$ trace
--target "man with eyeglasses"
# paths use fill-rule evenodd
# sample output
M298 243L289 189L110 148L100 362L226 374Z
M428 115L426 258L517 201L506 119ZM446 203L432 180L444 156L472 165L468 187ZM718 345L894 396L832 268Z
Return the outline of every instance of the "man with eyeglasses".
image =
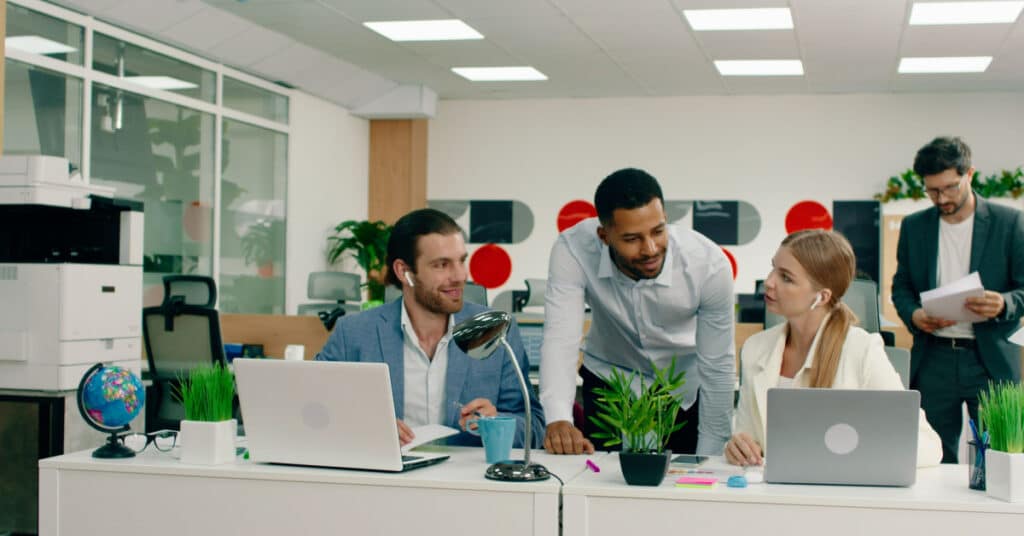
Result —
M958 137L938 137L919 150L914 161L914 171L922 178L928 195L935 206L907 216L902 222L897 251L898 264L892 287L892 298L899 315L914 337L911 364L911 388L920 390L922 407L929 422L940 436L943 444L943 463L957 463L957 453L962 422L962 405L966 402L970 418L977 420L978 394L992 381L1020 381L1020 349L1006 339L1016 329L1024 312L1024 217L1019 210L991 203L975 194L971 187L975 169L971 164L971 149ZM973 272L978 272L985 290L984 295L966 299L965 307L985 319L979 322L958 322L930 316L921 308L920 293L955 281Z

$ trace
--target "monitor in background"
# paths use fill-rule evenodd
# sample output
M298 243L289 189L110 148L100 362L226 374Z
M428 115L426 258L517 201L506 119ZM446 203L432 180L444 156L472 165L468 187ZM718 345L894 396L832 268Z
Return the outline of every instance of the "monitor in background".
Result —
M543 342L543 322L520 320L519 325L520 336L528 357L529 367L530 371L538 371L541 357L541 346Z

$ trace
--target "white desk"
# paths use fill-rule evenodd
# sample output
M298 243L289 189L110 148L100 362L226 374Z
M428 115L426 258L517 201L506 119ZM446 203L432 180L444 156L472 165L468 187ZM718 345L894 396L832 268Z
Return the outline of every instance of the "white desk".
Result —
M482 448L440 447L453 457L440 464L399 474L259 464L240 459L236 463L217 466L184 465L171 455L149 449L137 458L124 460L96 460L88 450L39 461L41 536L102 535L117 527L149 535L213 534L373 534L516 535L558 535L560 483L555 479L534 483L493 482L483 477L486 466ZM584 469L586 456L554 456L532 451L533 459L567 481Z
M711 531L716 534L808 535L961 534L997 534L996 530L1017 532L1024 524L1024 505L998 501L967 487L967 469L965 465L928 468L919 471L916 484L909 488L751 484L748 488L734 489L718 483L710 490L674 488L675 474L658 487L627 486L622 478L616 454L602 460L600 473L581 473L563 488L563 522L565 536L686 533Z

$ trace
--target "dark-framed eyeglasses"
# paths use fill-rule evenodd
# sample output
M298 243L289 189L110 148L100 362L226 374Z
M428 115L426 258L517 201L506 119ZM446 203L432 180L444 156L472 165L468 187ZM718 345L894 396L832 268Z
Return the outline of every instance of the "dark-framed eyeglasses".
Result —
M141 453L152 443L158 451L165 452L170 452L176 445L178 435L178 431L172 430L160 430L148 433L133 433L122 436L121 440L125 446L137 453Z
M942 188L926 188L926 192L931 199L936 199L941 195L948 198L954 198L961 192L962 179L954 184L949 185Z

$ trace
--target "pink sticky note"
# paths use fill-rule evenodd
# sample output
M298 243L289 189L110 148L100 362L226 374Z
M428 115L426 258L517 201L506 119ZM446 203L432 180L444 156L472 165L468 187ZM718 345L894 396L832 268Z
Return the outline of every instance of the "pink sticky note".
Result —
M707 478L697 477L683 476L676 480L676 484L693 485L697 485L710 486L717 482L718 478Z

